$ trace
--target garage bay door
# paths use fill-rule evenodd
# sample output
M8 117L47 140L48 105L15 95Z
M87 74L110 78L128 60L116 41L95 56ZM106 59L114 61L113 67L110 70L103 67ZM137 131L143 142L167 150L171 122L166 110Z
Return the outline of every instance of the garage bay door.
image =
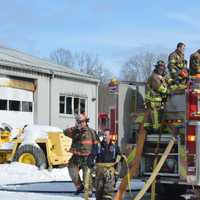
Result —
M0 78L0 123L5 122L9 124L14 127L22 127L26 124L33 124L33 99L34 85L33 83L20 80L15 80L4 78Z

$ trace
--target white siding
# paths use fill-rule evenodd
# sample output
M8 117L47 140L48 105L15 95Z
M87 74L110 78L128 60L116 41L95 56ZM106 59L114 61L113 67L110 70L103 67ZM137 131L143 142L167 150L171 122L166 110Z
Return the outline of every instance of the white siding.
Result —
M37 88L34 95L34 105L35 103L34 112L34 123L42 125L49 125L49 78L45 77L39 77L36 82L37 86L36 86Z
M98 118L97 120L98 112L98 86L97 82L95 83L91 83L79 80L71 79L67 79L54 78L50 79L49 77L33 74L24 73L6 70L2 70L0 75L9 75L11 78L13 74L16 77L22 77L29 78L35 81L36 86L36 90L33 95L34 108L33 109L33 123L35 124L56 126L60 128L65 128L74 125L74 116L63 116L59 114L59 94L66 94L73 95L81 97L87 97L87 112L90 119L89 125L93 128L97 129ZM10 119L14 121L14 118ZM51 93L51 98L49 97ZM24 122L23 123L24 126Z
M87 99L87 108L86 112L87 112L90 119L90 124L89 122L90 127L95 128L97 127L96 121L97 117L97 91L96 84L92 84L84 82L76 81L72 80L60 79L55 78L51 80L52 82L51 84L52 88L51 95L52 99L51 104L51 121L53 126L57 126L63 128L69 127L74 125L75 121L74 120L74 116L72 115L70 116L59 114L59 98L60 94L63 94L71 96L83 97Z

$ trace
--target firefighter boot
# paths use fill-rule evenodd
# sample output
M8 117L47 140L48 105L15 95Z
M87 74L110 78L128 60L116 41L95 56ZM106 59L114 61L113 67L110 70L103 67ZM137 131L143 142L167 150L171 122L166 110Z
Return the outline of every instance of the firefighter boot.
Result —
M84 191L84 185L82 183L77 189L75 193L73 194L77 195L81 194L80 193Z

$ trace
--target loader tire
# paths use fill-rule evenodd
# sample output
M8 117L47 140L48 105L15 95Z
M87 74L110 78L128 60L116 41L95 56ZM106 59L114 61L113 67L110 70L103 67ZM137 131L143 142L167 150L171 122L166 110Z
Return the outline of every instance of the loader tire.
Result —
M47 168L47 164L46 157L42 149L41 148L30 144L25 144L27 145L23 145L18 148L12 161L19 162L27 164L35 165L40 169L45 169Z

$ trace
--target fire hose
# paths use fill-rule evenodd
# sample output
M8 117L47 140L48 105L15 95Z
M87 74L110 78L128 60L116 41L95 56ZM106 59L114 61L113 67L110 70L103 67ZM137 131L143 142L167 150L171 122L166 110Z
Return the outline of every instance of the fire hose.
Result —
M128 174L123 178L121 182L118 190L116 194L115 195L114 200L122 200L124 194L126 190L127 185L129 184L128 181L130 179L137 174L137 171L138 173L141 158L146 135L146 131L144 127L144 120L145 122L149 114L149 112L146 112L144 116L143 122L140 124L140 128L139 130L137 143L135 149L136 150L133 150L130 157L128 155L128 163L130 163L131 167L129 170L129 174Z

